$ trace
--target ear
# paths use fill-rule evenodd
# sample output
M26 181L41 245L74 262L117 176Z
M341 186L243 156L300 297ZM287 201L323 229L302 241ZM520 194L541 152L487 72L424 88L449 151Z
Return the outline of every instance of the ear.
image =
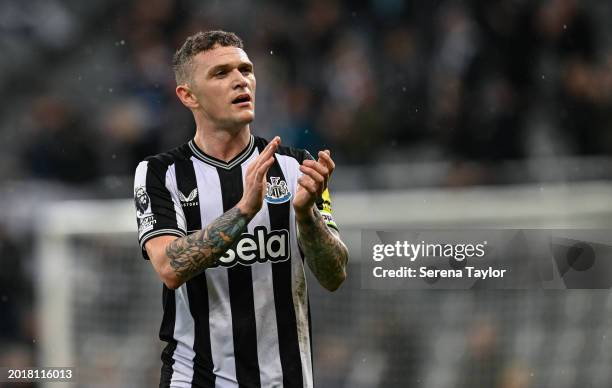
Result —
M197 97L193 93L187 84L181 84L176 87L175 92L179 99L185 106L189 108L194 109L199 107L199 103Z

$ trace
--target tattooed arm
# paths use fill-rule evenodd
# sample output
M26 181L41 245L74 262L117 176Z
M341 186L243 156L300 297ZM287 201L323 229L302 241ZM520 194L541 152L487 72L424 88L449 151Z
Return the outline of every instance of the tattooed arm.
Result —
M219 217L206 227L187 236L172 240L169 244L165 244L165 254L169 266L172 270L169 277L171 288L176 288L188 280L206 269L216 265L217 261L245 230L251 218L236 206Z
M345 245L340 239L338 232L327 227L315 205L316 198L321 196L327 185L335 166L328 150L319 152L317 160L305 159L299 169L303 174L298 180L298 187L293 201L293 205L298 225L298 237L308 265L322 286L331 291L335 291L346 278L346 267L348 259L348 251Z
M276 137L268 145L250 165L246 171L243 196L237 205L213 221L203 229L181 238L166 235L153 238L145 243L145 249L155 269L168 288L175 289L194 276L215 265L217 261L240 236L246 229L248 223L261 208L266 189L266 173L274 161L274 153L280 142L280 138Z
M340 240L339 233L334 229L329 228L325 223L318 209L313 206L311 211L300 217L296 214L299 232L298 237L308 265L321 285L330 291L335 291L342 283L346 278L346 267L348 259L348 251L344 243Z

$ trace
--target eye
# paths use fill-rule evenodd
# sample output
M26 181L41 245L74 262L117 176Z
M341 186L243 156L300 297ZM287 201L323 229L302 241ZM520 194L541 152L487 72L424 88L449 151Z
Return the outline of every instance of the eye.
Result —
M252 68L250 67L244 67L240 69L241 73L245 74L246 75L251 74L252 72Z
M224 70L219 70L214 73L215 78L216 77L222 77L226 75L226 71Z

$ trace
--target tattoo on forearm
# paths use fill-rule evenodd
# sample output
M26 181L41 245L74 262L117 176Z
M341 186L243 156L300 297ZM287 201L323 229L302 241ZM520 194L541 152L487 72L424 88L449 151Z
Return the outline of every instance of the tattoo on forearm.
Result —
M336 289L346 277L346 266L348 259L348 251L346 247L339 237L327 227L318 209L313 208L313 216L303 221L299 222L299 238L307 263L316 277L323 286L329 289Z
M235 240L245 231L249 220L248 216L242 213L238 208L234 207L219 217L205 228L189 235L175 240L166 247L166 254L169 259L169 263L174 270L177 277L182 283L207 268L214 266L218 260Z

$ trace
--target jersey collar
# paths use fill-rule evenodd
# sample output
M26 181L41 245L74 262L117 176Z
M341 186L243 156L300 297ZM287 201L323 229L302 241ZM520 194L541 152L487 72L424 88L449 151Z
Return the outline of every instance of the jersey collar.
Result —
M249 143L246 148L241 151L238 155L228 162L226 162L208 155L198 148L193 139L189 141L188 145L191 151L196 158L202 161L215 167L221 168L229 170L240 164L248 158L252 153L254 149L254 136L250 135Z

